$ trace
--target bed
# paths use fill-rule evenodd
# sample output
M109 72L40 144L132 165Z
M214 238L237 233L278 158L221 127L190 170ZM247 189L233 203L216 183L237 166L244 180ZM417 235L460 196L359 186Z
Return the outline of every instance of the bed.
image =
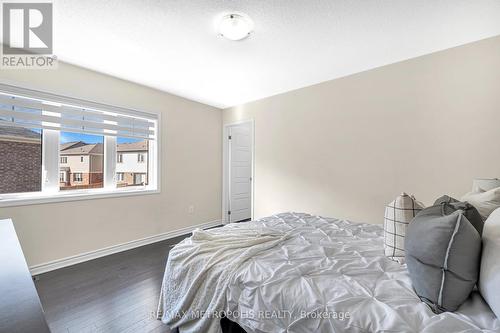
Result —
M216 235L233 234L240 228L247 230L272 230L275 234L284 235L270 245L248 254L247 249L241 259L233 268L225 262L219 262L221 274L203 280L211 287L202 286L195 289L198 298L210 300L211 304L218 298L216 310L222 311L229 321L238 325L248 333L273 332L485 332L500 332L500 322L491 311L478 292L473 292L468 301L455 313L448 312L436 315L415 295L405 266L386 258L383 253L383 231L380 225L362 224L331 218L327 218L300 213L284 213L255 221L222 227L212 233ZM174 290L186 285L189 275L186 271L168 275L168 262L160 303L160 316L163 321L182 332L196 332L201 326L187 324L163 315L172 305L172 298L164 299ZM207 320L211 322L206 331L220 331L220 318L211 315ZM199 248L189 255L190 261L195 257L204 268L206 261ZM192 246L189 239L180 244L179 248ZM208 281L225 281L216 287ZM213 296L217 288L220 298ZM193 318L195 324L202 319ZM215 308L206 307L210 312ZM173 283L177 287L169 288Z

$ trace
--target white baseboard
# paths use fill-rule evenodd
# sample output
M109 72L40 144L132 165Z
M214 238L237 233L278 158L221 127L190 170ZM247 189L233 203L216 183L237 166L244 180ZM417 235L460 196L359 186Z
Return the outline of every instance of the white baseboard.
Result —
M221 225L221 220L215 220L209 222L172 231L140 239L127 242L96 250L44 263L31 266L29 268L32 275L36 275L87 261L105 256L142 246L191 233L196 228L205 229Z

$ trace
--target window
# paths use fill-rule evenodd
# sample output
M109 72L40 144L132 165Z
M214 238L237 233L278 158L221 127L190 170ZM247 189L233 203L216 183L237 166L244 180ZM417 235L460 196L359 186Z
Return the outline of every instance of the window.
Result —
M158 116L152 114L84 101L0 84L0 207L4 206L63 200L76 200L83 196L109 196L157 191L158 187Z
M142 173L137 173L135 174L134 175L134 185L145 185L146 181L146 174Z
M131 138L119 137L117 140L117 144L116 148L119 156L118 161L121 157L122 162L116 166L117 174L124 174L124 177L120 184L116 184L120 187L135 186L147 186L148 184L149 165L148 160L150 144L148 140L135 139Z

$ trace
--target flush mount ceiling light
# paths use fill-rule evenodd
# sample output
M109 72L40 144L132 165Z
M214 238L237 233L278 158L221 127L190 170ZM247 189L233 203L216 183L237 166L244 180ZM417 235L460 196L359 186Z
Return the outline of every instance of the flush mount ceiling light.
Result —
M218 27L220 35L230 40L236 41L241 40L249 36L253 29L253 23L251 19L247 15L241 14L229 14L222 17L219 23Z

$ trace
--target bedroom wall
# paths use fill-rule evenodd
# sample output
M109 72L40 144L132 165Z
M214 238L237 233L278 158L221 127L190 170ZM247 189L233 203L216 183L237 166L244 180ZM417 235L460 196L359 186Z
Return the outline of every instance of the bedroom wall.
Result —
M220 219L221 215L221 136L222 114L221 110L181 98L173 95L60 62L58 70L1 70L0 75L1 82L87 100L152 112L162 113L161 134L162 147L161 156L161 194L56 203L4 208L0 208L0 218L12 218L29 265L35 265L171 231ZM188 213L189 205L194 205L195 209L193 214Z
M224 110L224 124L251 118L255 119L255 216L260 217L284 211L300 211L373 223L383 223L384 206L402 191L412 193L426 204L431 204L439 195L447 193L458 197L470 190L473 177L500 177L500 36L485 40L286 93Z

